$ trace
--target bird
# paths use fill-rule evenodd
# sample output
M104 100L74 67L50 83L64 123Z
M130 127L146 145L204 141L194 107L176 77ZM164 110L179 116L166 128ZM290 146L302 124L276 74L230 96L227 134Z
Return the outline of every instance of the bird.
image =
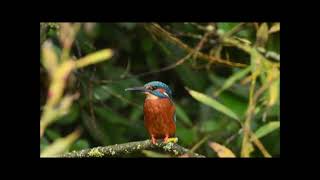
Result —
M162 82L158 81L152 81L147 83L141 87L134 87L125 89L125 91L131 91L144 93L146 96L143 109L144 113L144 125L151 139L152 144L156 144L156 139L163 139L164 143L168 142L170 138L174 137L176 132L176 109L172 97L172 91L168 85Z

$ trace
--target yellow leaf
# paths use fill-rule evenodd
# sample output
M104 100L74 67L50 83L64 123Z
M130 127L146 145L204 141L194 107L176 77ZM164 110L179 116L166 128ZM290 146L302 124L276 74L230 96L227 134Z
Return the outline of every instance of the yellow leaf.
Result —
M70 49L74 40L75 36L77 33L80 27L80 23L60 23L60 27L58 35L60 41L63 46L63 49Z
M73 95L68 95L64 96L64 97L61 101L59 107L59 116L60 116L64 115L68 113L73 101L79 97L79 93L77 93Z
M224 146L219 144L215 142L209 142L209 146L217 153L219 157L224 158L232 158L236 157L232 151Z
M71 146L74 141L78 139L81 133L81 131L79 128L72 133L70 134L66 137L57 139L57 140L52 143L52 144L48 146L41 152L40 157L54 157L63 153L67 151L67 149Z
M274 23L272 27L270 28L269 32L270 34L273 33L280 31L280 23Z
M74 67L74 61L69 60L71 61L66 61L58 67L58 69L54 72L52 82L49 88L49 90L48 95L49 93L48 106L50 106L55 105L60 99L63 93L66 81L68 76L73 69Z
M256 35L256 40L257 38L256 43L257 47L263 47L265 46L268 39L268 27L267 23L262 23L259 28Z
M42 47L42 64L46 69L49 73L51 76L57 67L58 63L58 59L56 53L54 51L52 43L49 41L45 41Z
M234 38L247 45L251 45L252 43L248 40L243 38L237 37L235 36Z
M102 61L107 60L112 57L113 53L111 49L104 49L88 55L82 58L77 61L76 60L76 64L77 68L81 68L92 64L98 63Z
M274 105L277 101L279 99L280 87L280 77L279 79L280 74L279 70L277 68L273 68L268 71L268 79L271 80L274 78L275 79L270 86L269 91L269 98L268 105L269 107Z

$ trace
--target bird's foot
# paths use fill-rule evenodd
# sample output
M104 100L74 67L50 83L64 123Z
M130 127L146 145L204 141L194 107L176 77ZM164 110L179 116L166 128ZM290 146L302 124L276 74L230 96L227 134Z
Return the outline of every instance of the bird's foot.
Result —
M164 141L164 143L168 143L168 141L169 137L167 136L165 136Z
M156 144L156 139L152 136L151 138L152 142L151 140L152 144Z
M170 142L177 143L178 142L178 138L177 137L173 137L171 138L165 137L164 139L164 143L169 143Z

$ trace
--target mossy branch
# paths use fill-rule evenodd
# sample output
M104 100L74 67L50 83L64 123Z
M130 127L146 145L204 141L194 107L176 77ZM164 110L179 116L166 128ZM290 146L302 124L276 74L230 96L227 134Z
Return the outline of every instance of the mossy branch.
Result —
M75 151L61 155L61 157L80 157L78 158L85 157L123 157L130 154L135 153L141 152L143 150L153 150L171 154L174 157L180 157L178 156L187 157L206 157L204 156L196 153L190 152L190 150L183 147L173 142L165 143L164 144L162 140L157 140L157 141L156 145L152 144L150 140L146 140L142 141L139 141L113 145L102 147L96 147L91 149L87 149L78 151Z

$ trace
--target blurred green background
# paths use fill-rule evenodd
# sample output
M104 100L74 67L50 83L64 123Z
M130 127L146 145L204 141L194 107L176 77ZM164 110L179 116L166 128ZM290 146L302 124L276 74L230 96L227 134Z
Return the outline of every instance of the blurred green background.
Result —
M79 97L74 98L63 114L52 119L52 123L46 127L40 139L40 148L41 152L54 148L53 144L59 144L59 140L68 139L64 145L56 145L61 148L51 154L57 154L82 149L148 139L149 137L143 125L143 107L144 95L124 92L125 88L142 85L150 81L158 80L168 84L173 91L173 98L177 108L177 131L176 135L179 139L178 144L208 157L218 157L218 153L207 143L216 142L231 150L238 157L244 157L246 153L251 157L261 157L265 156L249 135L249 140L245 140L243 126L248 126L271 156L280 157L280 23L214 23L72 23L65 27L60 23L40 23L40 48L42 49L40 59L40 116L43 117L45 104L48 100L48 90L52 81L48 72L52 66L44 52L46 48L58 58L54 64L63 64L64 49L69 46L66 56L75 60L109 47L113 52L113 56L109 59L81 68L73 70L65 79L65 87L63 91L63 96L79 93ZM190 53L197 49L202 55L195 53L178 65L174 64ZM75 138L66 138L77 129L82 129ZM207 56L219 59L228 63L223 63L212 60ZM238 119L230 117L230 111L236 115ZM203 94L204 98L187 90ZM65 41L69 38L73 41L70 45ZM163 69L169 66L169 70Z

